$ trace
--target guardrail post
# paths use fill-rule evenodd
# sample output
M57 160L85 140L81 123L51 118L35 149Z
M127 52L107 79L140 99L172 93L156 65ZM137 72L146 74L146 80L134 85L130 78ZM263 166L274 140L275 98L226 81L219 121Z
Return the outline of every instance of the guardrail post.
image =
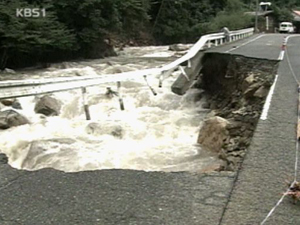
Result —
M218 39L216 39L215 42L215 46L218 46Z
M90 112L89 111L89 107L86 100L86 87L83 87L81 88L82 92L82 96L84 109L86 117L86 120L91 120Z
M162 88L162 86L163 74L162 72L159 76L159 88Z
M121 82L119 81L117 81L117 89L119 98L120 108L122 111L125 110L124 103L122 98L120 89L121 87Z
M191 65L191 60L188 60L188 63L187 68L191 68L192 64Z
M157 94L153 88L152 88L148 82L147 77L147 75L142 76L144 77L144 81L145 80L147 85L155 97Z

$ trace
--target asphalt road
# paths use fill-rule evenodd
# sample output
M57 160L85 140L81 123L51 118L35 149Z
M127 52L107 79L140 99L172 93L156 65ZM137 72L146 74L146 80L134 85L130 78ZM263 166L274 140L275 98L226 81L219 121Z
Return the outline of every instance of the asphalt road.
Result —
M207 51L210 52L221 52L231 54L244 55L242 56L257 58L277 60L279 56L281 48L282 43L286 35L282 34L257 34L249 38L244 39L240 41L224 45Z
M234 178L232 173L205 175L186 173L169 173L133 171L127 170L108 170L73 173L65 173L49 169L32 172L19 171L12 169L7 165L0 165L0 225L42 225L46 224L61 225L107 225L142 225L169 224L180 225L184 224L191 225L198 224L202 225L213 224L218 224L228 197Z
M236 182L228 205L221 223L223 225L231 225L235 224L246 225L260 224L287 189L286 181L292 182L294 177L295 157L295 146L298 98L297 89L297 84L292 74L290 64L298 79L300 79L300 64L299 60L300 54L299 46L300 42L300 37L294 37L289 39L287 50L284 60L280 63L278 71L278 82L277 82L269 111L267 121L260 120L250 147L245 158ZM294 204L290 197L286 197L282 203L274 212L265 224L272 225L296 225L300 224L300 203ZM266 36L261 38L253 45L242 47L237 51L244 51L246 55L253 55L253 50L263 45L262 40L269 38L269 43L273 42L277 39L283 37L283 35L278 35L274 36ZM264 57L274 52L272 46L261 47L261 50L257 55ZM298 180L300 171L298 167Z
M267 121L260 121L254 138L236 182L233 187L235 179L234 173L225 173L208 175L184 172L178 173L168 173L121 170L108 170L72 173L65 173L49 169L32 172L15 170L6 164L0 164L0 225L40 225L44 224L63 225L75 224L86 225L124 225L130 224L139 225L210 225L224 224L233 225L238 224L245 225L259 224L287 188L284 180L291 178L293 174L295 155L295 128L297 101L296 88L285 57L278 71L279 76ZM278 59L283 35L265 35L260 37L256 36L241 41L226 45L210 51L227 52L231 54L238 54L258 58ZM271 218L269 224L300 224L300 206L291 204L290 199L286 199ZM289 41L289 53L294 70L298 73L300 65L297 61L298 53L295 47L300 40L295 38ZM256 37L256 41L251 42Z

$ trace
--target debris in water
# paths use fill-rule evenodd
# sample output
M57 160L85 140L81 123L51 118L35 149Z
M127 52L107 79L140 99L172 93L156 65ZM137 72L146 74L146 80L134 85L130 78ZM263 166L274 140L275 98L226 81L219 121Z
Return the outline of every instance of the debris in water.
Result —
M105 96L108 98L112 98L115 96L113 95L118 96L118 92L114 91L109 87L107 87L107 92L106 90Z

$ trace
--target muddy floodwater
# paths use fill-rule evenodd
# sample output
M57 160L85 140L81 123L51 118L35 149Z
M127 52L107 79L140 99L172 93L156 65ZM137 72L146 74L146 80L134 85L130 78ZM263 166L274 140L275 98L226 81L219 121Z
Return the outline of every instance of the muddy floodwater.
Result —
M35 113L34 108L39 96L18 98L23 109L17 111L27 117L31 123L29 124L0 131L0 152L5 153L9 158L9 164L17 169L34 170L50 167L67 172L106 169L127 169L151 171L200 171L219 161L216 157L205 152L196 144L200 124L209 111L201 108L203 99L199 98L202 90L192 89L184 96L179 96L172 93L170 87L180 73L176 70L172 75L164 80L162 88L158 88L158 77L148 75L148 82L158 93L154 96L142 76L134 80L121 82L121 91L125 107L124 111L120 110L118 97L107 98L105 94L108 86L116 92L117 88L117 83L108 83L87 88L87 98L92 119L88 122L85 118L82 102L81 90L75 90L51 94L51 96L60 101L62 105L60 116L47 117ZM160 47L137 47L127 48L117 57L106 59L54 64L49 68L41 70L25 70L19 71L15 74L1 74L1 80L53 77L96 75L118 73L156 67L167 63L179 56L175 52L171 51L165 46ZM2 106L1 110L5 110L9 107Z

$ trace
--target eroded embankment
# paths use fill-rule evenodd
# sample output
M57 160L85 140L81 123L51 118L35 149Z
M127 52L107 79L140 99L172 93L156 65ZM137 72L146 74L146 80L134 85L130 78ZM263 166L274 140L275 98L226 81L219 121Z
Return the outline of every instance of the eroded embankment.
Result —
M249 58L242 56L217 53L206 53L202 59L203 68L201 72L199 80L197 84L199 88L203 88L206 92L207 103L203 106L213 110L208 116L207 120L204 122L199 134L198 141L203 147L218 153L220 158L227 162L224 170L236 170L242 160L246 150L249 146L259 119L267 96L276 74L278 65L278 61L272 60Z

